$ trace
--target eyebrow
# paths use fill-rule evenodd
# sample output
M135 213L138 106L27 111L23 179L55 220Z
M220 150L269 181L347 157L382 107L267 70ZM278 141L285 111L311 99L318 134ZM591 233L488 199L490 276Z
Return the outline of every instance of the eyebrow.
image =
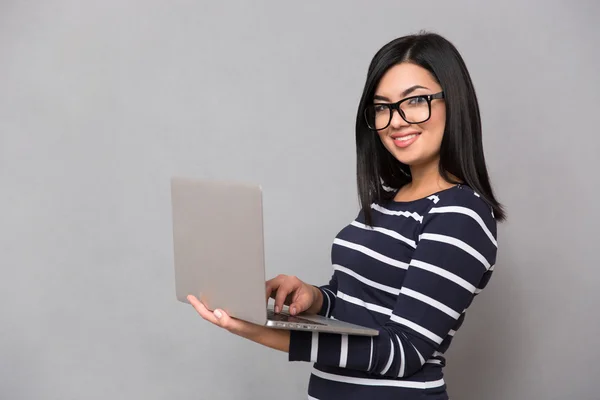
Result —
M416 90L421 89L425 89L429 90L429 88L419 85L415 85L405 90L401 93L401 97L405 97L407 96ZM374 100L390 101L390 99L384 96L378 95L374 95Z

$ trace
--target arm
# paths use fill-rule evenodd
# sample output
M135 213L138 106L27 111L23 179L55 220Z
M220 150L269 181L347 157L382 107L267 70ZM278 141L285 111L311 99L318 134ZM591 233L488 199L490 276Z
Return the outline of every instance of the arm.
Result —
M289 352L290 344L290 331L282 330L272 329L257 325L247 326L243 329L237 332L233 331L233 333L270 348L286 352ZM308 314L316 314L328 317L332 314L335 304L337 288L337 279L333 275L330 280L329 284L318 287L312 286L314 293L315 299L310 308L304 312Z
M289 352L290 335L288 331L278 330L259 325L233 318L228 315L223 310L217 309L212 312L206 308L202 302L194 296L190 294L187 298L190 303L196 310L201 317L217 326L227 330L230 332L268 347L285 352Z
M333 275L330 280L329 284L318 287L314 287L315 291L315 300L310 308L306 311L307 313L316 314L326 317L330 317L332 315L335 305L336 300L337 284L337 279L335 275Z
M451 330L458 328L478 286L487 280L496 256L495 231L495 222L488 207L482 201L471 194L465 206L437 204L424 219L420 238L412 260L407 270L394 308L388 310L379 308L377 312L389 315L387 322L381 327L379 336L373 338L360 336L318 333L291 332L289 355L290 361L311 361L326 365L337 366L370 372L376 374L395 377L409 376L421 369L424 363L439 349ZM363 301L355 298L355 304ZM312 351L313 344L317 350Z
M231 330L230 331L240 336L270 348L288 353L290 344L290 331L267 328L268 327L257 325L251 324L238 332Z
M290 331L273 329L229 317L224 311L218 309L213 312L209 311L194 295L187 298L199 314L206 320L237 335L265 346L273 349L285 352L289 352L290 342ZM329 284L321 287L310 286L315 298L312 305L304 312L329 316L335 303L335 296L333 291L337 291L337 280L333 276Z

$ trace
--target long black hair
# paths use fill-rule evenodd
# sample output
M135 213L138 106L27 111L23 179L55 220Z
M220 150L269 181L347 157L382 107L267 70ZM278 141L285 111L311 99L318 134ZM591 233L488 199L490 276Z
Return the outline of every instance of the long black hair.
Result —
M368 128L364 114L366 105L372 104L376 88L381 78L391 67L404 62L416 64L428 70L441 86L445 96L446 112L445 130L441 144L439 169L442 178L451 183L460 183L454 181L452 176L473 189L488 203L497 221L503 221L506 217L503 207L494 196L487 170L483 151L481 122L477 97L469 73L461 56L453 44L438 34L426 32L398 38L386 44L375 55L370 64L365 85L358 109L356 121L357 172L358 196L368 225L372 222L371 204L391 199L395 193L390 188L398 189L412 180L409 166L398 161L383 145L378 134Z

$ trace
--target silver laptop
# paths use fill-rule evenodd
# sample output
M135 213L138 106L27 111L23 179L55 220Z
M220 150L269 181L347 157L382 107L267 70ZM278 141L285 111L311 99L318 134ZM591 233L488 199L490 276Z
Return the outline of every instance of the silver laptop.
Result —
M282 313L274 314L271 304L267 304L265 289L265 278L262 201L262 191L259 185L217 182L182 178L172 178L171 184L176 294L178 300L187 303L187 296L191 294L196 296L211 310L218 308L225 310L230 316L272 328L340 333L373 336L379 334L376 330L315 315L302 314L295 316L288 315L287 306Z

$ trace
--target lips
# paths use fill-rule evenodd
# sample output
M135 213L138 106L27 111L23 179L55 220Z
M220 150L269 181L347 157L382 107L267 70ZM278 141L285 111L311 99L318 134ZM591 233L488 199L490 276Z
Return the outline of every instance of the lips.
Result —
M417 140L420 136L420 132L413 131L413 132L398 133L391 135L392 140L396 146L402 148L406 148Z

